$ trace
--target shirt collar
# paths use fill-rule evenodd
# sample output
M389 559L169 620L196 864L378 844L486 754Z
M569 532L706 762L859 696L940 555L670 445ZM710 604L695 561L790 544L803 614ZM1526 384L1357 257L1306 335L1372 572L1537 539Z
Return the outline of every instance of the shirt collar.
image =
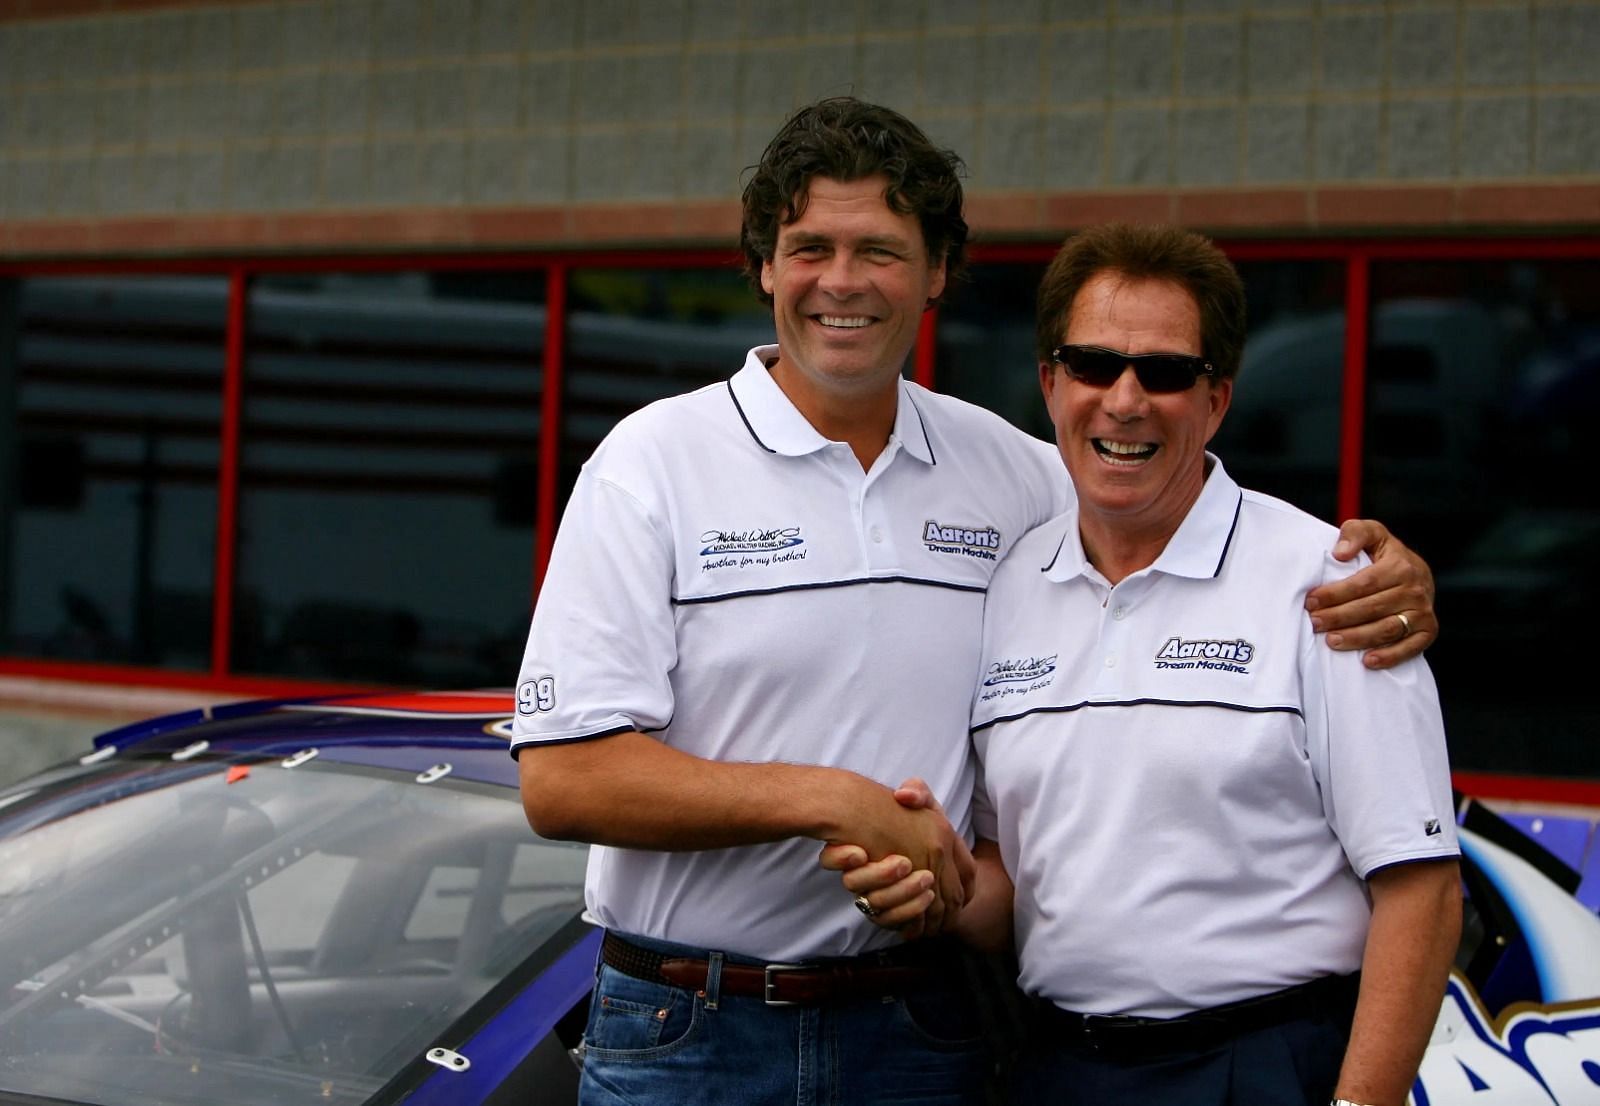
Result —
M797 409L772 378L767 365L779 355L776 344L751 348L742 367L727 383L736 408L753 439L766 451L786 456L803 456L817 451L830 443ZM936 461L921 414L913 397L910 384L902 378L900 382L895 422L890 441L897 442L907 454L931 466Z
M1234 535L1242 502L1242 491L1226 472L1219 458L1207 451L1206 457L1210 470L1199 496L1161 554L1148 570L1205 580L1219 575ZM1078 528L1078 508L1076 504L1060 520L1060 540L1054 547L1054 555L1040 570L1052 581L1063 582L1086 573L1091 567L1084 553Z

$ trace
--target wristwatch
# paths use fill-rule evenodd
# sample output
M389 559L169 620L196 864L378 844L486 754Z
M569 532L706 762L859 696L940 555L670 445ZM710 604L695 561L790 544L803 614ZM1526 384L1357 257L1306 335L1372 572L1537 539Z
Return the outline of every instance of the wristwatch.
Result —
M1354 1101L1342 1098L1336 1098L1330 1101L1329 1106L1363 1106L1363 1104L1354 1102Z

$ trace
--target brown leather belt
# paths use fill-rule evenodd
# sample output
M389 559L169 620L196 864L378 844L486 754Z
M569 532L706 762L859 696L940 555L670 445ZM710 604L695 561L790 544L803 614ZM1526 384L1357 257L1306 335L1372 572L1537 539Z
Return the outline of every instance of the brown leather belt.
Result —
M855 958L799 964L750 965L724 961L720 976L720 994L761 998L769 1005L818 1005L832 1002L895 998L941 977L941 971L927 954L917 954L908 962L903 947L892 952L868 954ZM697 991L705 990L709 971L709 960L667 955L637 946L608 931L602 940L601 959L604 964L635 978Z

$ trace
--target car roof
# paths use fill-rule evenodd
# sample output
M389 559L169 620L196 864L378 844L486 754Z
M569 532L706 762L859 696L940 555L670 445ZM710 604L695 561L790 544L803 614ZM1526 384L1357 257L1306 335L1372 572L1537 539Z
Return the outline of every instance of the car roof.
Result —
M84 762L131 756L255 760L267 757L288 757L310 750L325 760L418 773L448 763L452 777L516 787L518 765L507 753L511 719L515 712L513 695L506 691L440 692L377 692L331 697L259 700L225 704L156 717L104 733L94 740L95 750Z

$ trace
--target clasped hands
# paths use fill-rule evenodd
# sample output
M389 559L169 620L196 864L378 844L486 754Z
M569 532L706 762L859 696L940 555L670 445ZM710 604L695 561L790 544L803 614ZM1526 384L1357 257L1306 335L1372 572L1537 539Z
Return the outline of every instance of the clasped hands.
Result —
M935 936L951 927L974 892L976 867L970 847L952 827L924 780L913 777L892 793L903 816L884 819L893 825L869 824L861 842L833 841L823 847L818 861L823 869L842 873L842 885L852 895L865 896L875 911L870 920L880 927L895 930L908 939Z

